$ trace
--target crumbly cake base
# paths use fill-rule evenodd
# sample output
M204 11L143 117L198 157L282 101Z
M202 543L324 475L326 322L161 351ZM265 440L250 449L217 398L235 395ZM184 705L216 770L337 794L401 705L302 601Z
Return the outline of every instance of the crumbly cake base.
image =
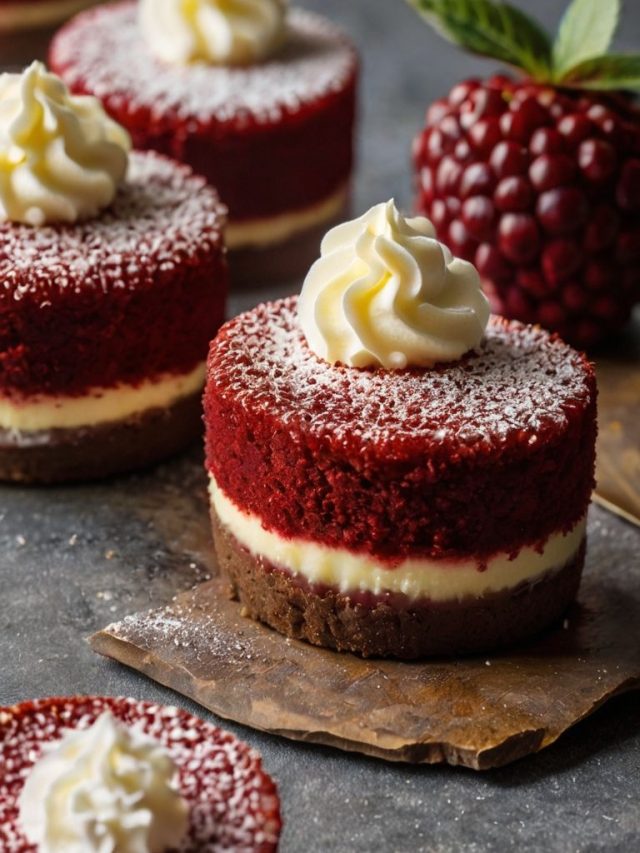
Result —
M212 509L213 532L220 567L230 581L232 593L241 602L249 616L268 625L286 636L320 646L359 654L365 657L390 657L409 660L428 656L479 653L513 645L538 633L558 621L577 594L584 562L585 547L584 543L574 559L534 584L522 585L516 589L466 601L439 603L424 601L404 607L390 604L381 599L375 608L356 603L346 594L329 588L319 592L297 582L289 573L265 565L244 549L231 533L222 526Z
M200 392L183 398L167 408L156 408L122 420L100 425L68 429L58 429L25 434L16 433L9 430L0 430L0 480L30 484L47 484L93 480L147 467L179 452L198 438L202 432Z

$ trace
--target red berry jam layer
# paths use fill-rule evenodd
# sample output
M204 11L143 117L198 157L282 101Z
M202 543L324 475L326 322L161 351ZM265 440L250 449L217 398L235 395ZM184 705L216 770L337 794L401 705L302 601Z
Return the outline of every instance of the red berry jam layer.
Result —
M180 792L190 806L190 823L188 837L180 848L180 853L194 853L205 850L215 853L232 850L250 853L269 853L276 850L281 827L277 789L270 777L264 772L259 755L232 735L177 708L163 707L142 701L96 697L76 697L33 701L0 710L0 850L15 853L35 853L35 848L27 842L19 826L17 801L29 771L48 745L62 737L68 729L89 728L106 709L127 726L135 726L164 746L177 766Z
M214 190L187 168L154 153L132 153L128 175L113 204L96 219L72 225L33 227L10 223L0 224L0 396L20 399L38 394L79 396L91 388L108 388L123 383L131 385L165 374L189 372L205 359L208 343L223 320L228 277L221 234L225 213Z
M248 68L230 68L201 64L183 67L168 66L153 57L137 24L136 4L128 2L84 12L61 30L54 40L50 52L50 66L76 92L97 95L113 117L130 131L136 147L154 149L186 162L210 180L228 206L231 220L259 219L310 207L319 203L347 184L351 173L357 61L354 49L340 30L325 20L299 9L290 12L288 42L279 54L267 61Z
M205 400L207 466L218 488L239 510L259 516L265 528L288 538L301 538L397 561L408 556L487 559L498 552L517 553L524 545L542 546L553 533L570 531L585 514L593 485L596 424L595 372L585 357L542 329L493 317L480 348L458 362L427 370L411 369L396 372L347 368L322 362L309 350L298 323L295 297L255 308L226 324L211 346Z

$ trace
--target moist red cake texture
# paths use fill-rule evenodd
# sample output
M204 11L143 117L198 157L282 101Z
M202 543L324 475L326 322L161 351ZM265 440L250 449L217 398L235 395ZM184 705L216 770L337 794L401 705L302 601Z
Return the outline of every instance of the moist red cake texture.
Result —
M39 700L0 710L0 849L5 853L35 853L36 848L27 842L19 826L17 801L28 773L47 745L61 738L67 729L88 728L105 711L109 711L125 725L135 725L166 748L177 766L180 792L190 806L190 823L188 837L180 848L180 853L235 851L239 853L270 853L277 849L281 820L276 786L263 769L259 755L232 735L177 708L160 706L124 698L77 697Z
M61 76L73 92L93 94L101 99L107 111L131 133L136 148L154 149L190 164L217 188L234 221L267 217L314 205L330 196L349 181L353 163L352 140L358 60L350 43L338 28L309 12L291 10L287 44L273 59L242 70L198 64L186 68L164 65L151 54L136 21L136 3L127 2L88 11L78 16L58 33L51 46L49 61L52 70Z
M524 545L542 546L551 533L569 530L585 514L593 485L596 402L595 372L585 357L542 329L493 317L481 346L456 364L394 372L332 366L318 359L308 348L297 319L295 297L259 306L224 325L210 349L205 406L207 468L226 495L242 510L258 515L266 527L286 537L299 537L392 560L412 556L485 559L500 551L517 553Z
M41 394L81 395L91 387L110 387L122 383L134 385L164 373L187 373L205 358L210 339L223 320L227 283L227 271L221 234L225 212L214 190L187 168L154 153L131 153L129 172L112 205L96 219L75 224L34 228L14 223L0 224L0 393L7 398Z

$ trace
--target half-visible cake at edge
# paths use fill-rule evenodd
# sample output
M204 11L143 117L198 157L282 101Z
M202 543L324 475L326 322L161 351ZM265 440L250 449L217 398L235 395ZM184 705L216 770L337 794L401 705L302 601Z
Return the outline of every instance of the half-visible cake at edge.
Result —
M253 285L302 277L317 254L320 241L328 226L342 219L349 204L358 63L354 47L338 27L321 17L295 8L287 14L283 0L262 0L261 4L194 3L189 15L177 0L145 0L108 5L79 15L57 34L50 50L50 64L76 93L89 93L101 98L107 111L130 131L135 147L159 151L189 164L215 186L230 212L226 235L233 281Z
M75 696L33 700L0 709L0 849L5 853L68 853L72 850L90 853L147 851L145 853L224 851L251 853L276 853L282 823L277 786L263 768L260 754L231 734L178 708L125 698Z
M188 168L150 151L128 154L126 133L106 117L96 99L71 97L62 82L36 63L22 75L0 76L0 101L4 109L0 138L9 148L0 170L0 322L0 479L36 482L86 479L144 466L181 449L198 436L201 428L200 402L208 343L223 320L227 285L227 272L222 233L226 214L214 190Z
M489 316L476 271L436 242L427 219L404 220L390 203L329 232L300 297L262 305L226 323L211 346L205 399L206 447L214 534L220 563L248 613L289 636L345 651L405 658L486 650L517 642L556 622L576 595L584 562L586 515L593 483L597 404L594 371L585 357L542 329Z

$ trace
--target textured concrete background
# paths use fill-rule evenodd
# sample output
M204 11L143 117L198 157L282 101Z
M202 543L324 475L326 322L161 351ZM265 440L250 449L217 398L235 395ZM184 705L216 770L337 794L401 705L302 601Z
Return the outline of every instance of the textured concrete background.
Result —
M316 747L294 744L226 724L263 752L266 766L280 783L286 826L281 850L320 853L326 851L511 851L628 851L640 849L640 693L618 699L570 732L553 748L510 767L481 775L446 767L420 768L390 765ZM83 641L89 633L127 613L167 601L173 593L205 577L207 557L184 531L180 519L205 498L197 451L191 455L147 474L92 487L42 490L0 488L0 705L35 696L99 692L191 705L148 680L93 655ZM357 210L394 195L403 206L411 205L409 146L429 101L445 93L459 78L491 71L491 64L462 56L430 32L400 0L317 0L303 4L343 21L365 54L359 174L356 189ZM640 48L640 2L628 1L619 46L627 49ZM559 0L518 2L548 23L558 19ZM637 555L640 535L596 510L596 518L614 537L635 538ZM260 300L265 293L248 293L232 299L231 312ZM158 506L167 506L160 523Z

